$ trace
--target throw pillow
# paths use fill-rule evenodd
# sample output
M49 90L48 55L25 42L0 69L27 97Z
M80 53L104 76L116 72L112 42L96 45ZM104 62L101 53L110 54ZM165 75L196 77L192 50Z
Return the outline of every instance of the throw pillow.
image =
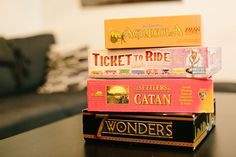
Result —
M87 72L88 67L87 54L87 47L77 48L67 48L56 45L52 45L50 52L48 54L48 68L47 72L46 81L44 85L38 89L39 94L40 93L49 93L62 92L75 91L79 91L85 88L88 75L88 70Z
M16 74L19 76L18 79L17 86L18 84L18 91L25 91L34 89L40 85L44 82L44 78L46 71L46 55L49 50L50 45L54 43L55 41L53 35L49 34L41 34L43 35L38 35L30 37L13 39L9 40L8 39L8 44L10 47L14 52L17 68L16 72L21 74Z

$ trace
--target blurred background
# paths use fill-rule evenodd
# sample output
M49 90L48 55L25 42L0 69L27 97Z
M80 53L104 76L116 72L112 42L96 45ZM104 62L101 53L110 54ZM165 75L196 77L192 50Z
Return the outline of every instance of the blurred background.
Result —
M87 45L91 48L99 49L100 48L104 48L104 40L103 23L104 19L115 18L137 17L154 16L179 15L190 14L201 14L203 22L203 45L208 46L221 46L223 53L223 69L215 77L215 81L230 81L235 82L236 74L233 69L235 68L234 61L236 54L234 48L236 42L235 38L236 34L236 21L232 18L236 13L233 0L218 1L212 0L205 1L203 0L193 1L189 0L169 1L155 1L135 3L129 3L123 4L83 6L81 0L23 0L19 1L15 0L1 0L0 12L1 16L0 35L6 37L15 37L43 32L52 32L56 37L57 43L68 45Z
M0 0L0 90L0 138L5 138L11 136L20 132L28 130L80 112L86 105L87 54L87 48L98 49L104 49L104 19L177 15L198 14L202 15L203 33L203 46L217 46L222 47L222 70L213 77L216 83L216 89L232 91L236 91L236 73L234 68L236 68L236 54L235 50L236 42L236 22L233 17L236 15L235 0L227 0L223 1L217 0L142 0L112 0L24 0Z

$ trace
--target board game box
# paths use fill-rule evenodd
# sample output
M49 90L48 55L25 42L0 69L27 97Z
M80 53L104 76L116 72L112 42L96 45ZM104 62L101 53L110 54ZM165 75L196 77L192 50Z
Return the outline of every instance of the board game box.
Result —
M167 147L187 148L188 149L195 150L197 147L210 132L214 126L215 121L215 117L214 113L187 114L170 114L138 113L109 113L103 112L99 113L95 112L89 112L85 109L83 112L83 129L84 139L87 141L96 141L123 142L128 143L156 145Z
M93 78L157 78L170 77L177 78L207 78L211 76L221 69L221 48L197 47L175 47L173 48L159 48L139 49L105 50L89 50L89 76Z
M101 111L118 112L175 112L198 113L214 113L213 98L213 83L211 79L88 79L87 82L88 110L91 111L96 111L103 112Z
M137 18L119 19L109 19L104 21L105 37L105 46L107 49L128 48L155 47L180 46L200 46L202 41L201 40L201 32L202 34L201 25L201 15L186 15L184 16L174 16L152 17Z

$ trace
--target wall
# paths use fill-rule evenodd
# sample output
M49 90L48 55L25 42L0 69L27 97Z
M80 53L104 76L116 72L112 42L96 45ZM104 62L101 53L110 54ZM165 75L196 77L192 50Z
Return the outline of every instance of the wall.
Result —
M34 34L43 30L42 21L42 5L41 0L1 0L0 11L0 36L9 37L9 38L17 36L22 36L32 34Z

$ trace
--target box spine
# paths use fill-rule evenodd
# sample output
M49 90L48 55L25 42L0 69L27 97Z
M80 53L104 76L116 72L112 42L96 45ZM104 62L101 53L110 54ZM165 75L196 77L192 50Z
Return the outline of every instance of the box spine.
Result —
M84 137L86 140L89 139L101 140L105 141L126 142L145 144L151 144L169 146L174 146L194 148L195 147L194 138L194 123L195 119L192 117L187 118L179 116L174 117L162 116L151 116L143 118L142 115L134 115L127 117L123 113L124 117L120 113L118 117L116 114L97 114L89 112L85 112L83 115L83 125ZM186 127L181 127L184 125Z
M139 49L107 50L89 50L89 76L92 78L161 78L165 77L180 78L208 78L217 72L221 67L220 53L220 49L216 48L217 49L211 48L208 53L208 47L178 47L174 48L157 48L143 49Z
M202 41L201 34L201 15L190 15L188 16L178 16L156 17L137 18L125 19L113 19L104 21L105 37L105 47L108 49L132 48L153 47L188 46L200 46Z
M168 79L89 79L87 83L88 105L89 111L95 111L126 112L178 112L195 113L199 113L203 112L210 113L214 112L213 91L213 84L211 79Z

